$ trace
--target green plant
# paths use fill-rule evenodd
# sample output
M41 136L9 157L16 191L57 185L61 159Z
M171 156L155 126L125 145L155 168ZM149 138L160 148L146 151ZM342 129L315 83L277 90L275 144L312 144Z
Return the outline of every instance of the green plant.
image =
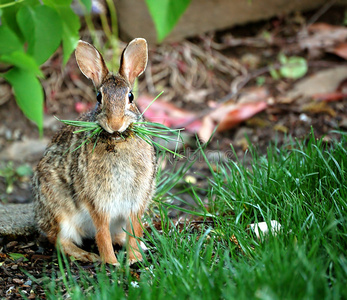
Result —
M39 79L43 77L40 67L56 50L61 43L63 47L63 63L66 63L78 42L80 23L78 16L74 13L70 7L72 0L61 0L57 1L51 0L32 0L22 1L0 0L0 12L2 24L0 28L0 63L6 64L2 68L9 70L1 74L12 86L16 99L18 105L26 116L31 120L35 122L39 129L41 136L43 129L43 91Z
M8 194L12 193L14 187L14 183L19 180L22 180L31 176L32 174L32 169L29 165L25 164L21 165L17 167L14 167L13 162L9 161L6 165L2 164L0 167L0 177L3 177L5 181L6 187L6 193Z
M270 68L270 73L272 77L276 80L277 80L282 77L284 78L293 79L298 79L304 76L307 72L308 68L306 59L302 57L292 56L293 57L289 57L285 56L282 52L282 54L279 54L278 59L281 65L278 71L274 68Z
M163 41L166 36L170 33L178 21L189 5L191 0L164 0L160 1L152 0L146 0L146 3L155 26L157 33L157 38L158 42Z

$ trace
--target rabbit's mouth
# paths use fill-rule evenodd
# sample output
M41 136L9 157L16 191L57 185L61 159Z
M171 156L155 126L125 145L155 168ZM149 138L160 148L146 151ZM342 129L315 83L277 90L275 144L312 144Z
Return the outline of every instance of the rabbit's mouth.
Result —
M99 121L99 125L108 133L112 135L112 134L117 133L121 133L122 131L121 129L123 128L119 128L119 130L115 130L112 128L111 127L108 123L109 122L105 122Z
M118 143L119 142L126 142L129 137L133 137L134 135L133 131L132 130L133 126L131 124L125 131L121 132L115 131L112 133L107 132L106 130L102 131L101 135L101 139L110 140L111 140Z

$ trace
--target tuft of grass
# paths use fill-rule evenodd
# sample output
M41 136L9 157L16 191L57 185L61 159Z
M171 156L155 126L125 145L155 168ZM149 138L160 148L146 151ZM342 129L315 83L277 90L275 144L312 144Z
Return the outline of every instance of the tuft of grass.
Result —
M151 122L143 121L145 122L135 122L129 125L128 131L129 131L145 141L146 142L166 152L172 153L175 157L182 158L185 157L177 152L178 144L182 143L181 132L185 128L176 129L172 129L164 125L159 123ZM78 127L79 129L74 131L73 133L87 132L88 134L85 139L81 141L81 144L76 147L73 151L77 150L84 145L87 144L95 137L94 145L93 149L95 148L98 141L99 136L104 129L96 122L83 121L75 120L61 120L56 117L55 118L59 121L67 125ZM175 150L172 150L163 145L158 142L153 140L153 138L167 142L175 142L176 146ZM163 93L163 91L157 95L146 108L141 115L142 116L145 112ZM120 137L124 138L121 132Z
M185 197L188 191L196 201L196 207L191 213L200 212L188 221L178 221L169 218L171 207L188 214L190 210L172 203L179 201L182 195L173 191L193 162L188 162L170 173L159 172L159 184L157 197L173 201L168 204L157 201L159 221L153 220L145 231L143 241L149 249L136 272L125 264L118 269L107 266L108 272L96 266L97 275L92 277L84 272L70 276L67 270L65 279L60 281L60 289L64 289L70 298L103 299L108 298L127 299L166 299L169 294L170 298L187 299L228 299L233 297L240 299L347 299L347 238L347 191L346 176L347 154L345 137L329 146L312 136L303 142L292 140L282 147L270 146L267 155L261 156L252 148L243 158L215 165L208 161L205 148L200 145L199 153L211 170L204 188L188 184L184 187ZM260 240L248 229L251 223L265 222L269 224L271 220L277 220L283 226L277 234L269 233ZM60 294L47 288L47 298L54 298L55 293ZM122 250L118 256L122 262L125 256Z
M143 121L145 122L135 122L130 125L128 129L129 130L149 144L153 145L180 158L183 158L183 156L177 152L178 143L182 143L181 134L182 129L172 129L162 124L158 123L149 122ZM89 143L93 137L96 137L94 144L94 149L95 147L99 136L104 129L96 122L81 121L75 120L61 120L57 118L56 119L63 123L67 125L74 126L79 128L72 133L88 132L87 138L81 141L81 144L71 151L75 151L85 144ZM176 149L172 150L168 148L162 144L153 140L153 138L160 139L166 142L172 141L176 143ZM122 137L122 134L119 135Z

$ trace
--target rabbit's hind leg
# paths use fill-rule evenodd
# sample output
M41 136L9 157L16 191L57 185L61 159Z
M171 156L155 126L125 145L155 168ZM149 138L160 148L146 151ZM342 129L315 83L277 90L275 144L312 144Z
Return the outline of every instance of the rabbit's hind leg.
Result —
M74 244L71 240L67 239L61 239L59 242L60 247L63 252L69 256L73 256L76 260L79 260L85 262L92 262L101 261L100 257L96 254L88 252L84 250L83 250Z

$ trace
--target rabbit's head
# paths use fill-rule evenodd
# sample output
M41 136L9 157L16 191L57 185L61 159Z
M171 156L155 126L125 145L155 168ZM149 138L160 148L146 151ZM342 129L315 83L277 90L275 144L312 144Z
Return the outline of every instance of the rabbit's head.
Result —
M138 38L131 41L124 50L121 57L119 73L115 76L109 71L100 53L95 47L88 43L83 41L79 41L75 54L77 63L81 71L87 78L92 80L96 89L98 90L97 98L98 104L96 120L107 132L111 134L115 132L124 132L128 127L132 123L140 120L140 114L133 100L132 88L136 77L142 74L146 67L148 56L146 39Z

